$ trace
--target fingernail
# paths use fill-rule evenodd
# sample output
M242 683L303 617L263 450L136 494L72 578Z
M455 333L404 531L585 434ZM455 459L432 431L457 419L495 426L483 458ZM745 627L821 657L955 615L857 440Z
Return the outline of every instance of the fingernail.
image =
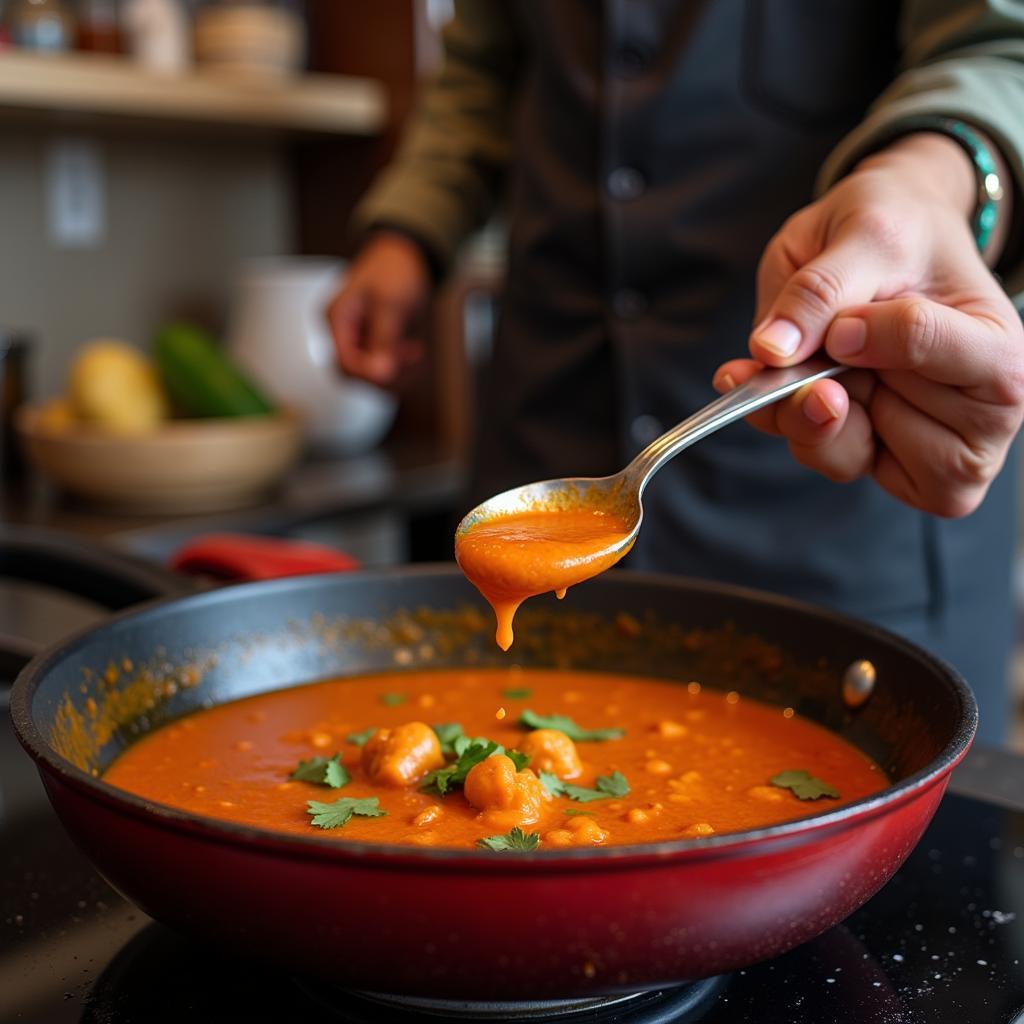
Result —
M737 385L732 375L727 372L718 376L714 382L716 389L722 393L733 390Z
M839 418L839 413L824 399L817 392L811 391L802 403L802 409L806 417L817 425L824 425Z
M857 355L864 350L866 342L866 325L863 320L851 317L844 317L836 319L830 329L826 342L826 349L833 356L840 359Z
M757 330L754 336L756 341L764 347L781 356L787 357L793 354L799 346L801 339L801 332L797 325L788 320L780 318L769 321L767 325Z

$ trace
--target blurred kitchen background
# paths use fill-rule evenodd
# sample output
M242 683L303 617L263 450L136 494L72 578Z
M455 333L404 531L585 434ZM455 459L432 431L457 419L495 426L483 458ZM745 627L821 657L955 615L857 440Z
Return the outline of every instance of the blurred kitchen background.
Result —
M205 540L225 533L327 545L368 566L450 558L473 419L473 379L487 356L503 256L499 232L483 232L436 301L427 371L398 399L337 375L322 313L345 268L352 207L391 152L420 80L440 61L439 28L451 12L448 0L0 0L0 410L2 414L0 528L59 531L90 549L102 541L133 558L176 563L208 575L235 578L259 574L250 548ZM95 603L32 581L0 579L0 642L41 644L98 616ZM1024 654L1018 687L1024 705ZM1015 738L1024 750L1024 719Z
M144 548L159 535L169 545L215 522L208 513L234 506L215 520L222 528L257 528L324 539L373 564L450 555L449 521L456 507L468 427L466 315L486 345L499 247L483 241L437 302L438 329L428 372L401 400L336 376L321 314L345 267L350 210L392 148L419 81L439 60L438 28L450 12L449 4L391 0L359 5L328 0L0 0L0 226L0 317L6 379L3 520L63 528ZM133 372L87 343L98 339L126 343L152 356L156 339L183 326L219 348L276 408L289 408L304 420L304 443L292 452L288 437L224 438L222 476L204 491L173 454L189 451L186 437L157 456L192 503L184 509L154 490L146 474L156 469L141 439L120 438L116 450L74 445L94 429L69 430L66 420L96 419L80 389L105 386L95 374ZM172 393L176 413L204 414L186 407ZM86 351L93 356L88 371L77 365ZM202 509L202 523L178 516ZM117 414L134 399L120 393ZM17 464L27 442L29 468Z

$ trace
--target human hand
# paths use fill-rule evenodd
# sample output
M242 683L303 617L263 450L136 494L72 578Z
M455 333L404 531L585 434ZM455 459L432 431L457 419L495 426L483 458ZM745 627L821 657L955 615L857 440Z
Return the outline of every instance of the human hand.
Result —
M786 437L797 461L838 482L870 474L882 488L909 505L945 517L965 516L977 507L1001 467L1024 414L1024 331L1018 314L980 257L966 219L975 198L973 170L958 144L936 133L910 136L865 161L820 199L791 217L767 246L758 271L758 308L750 343L753 359L728 361L715 373L714 386L724 392L748 379L763 364L782 366L801 362L822 346L834 360L859 369L808 386L792 397L749 417L757 428Z
M340 367L347 374L384 387L394 386L422 359L424 320L431 289L431 281L426 259L416 244L398 232L381 231L373 236L356 257L340 290L330 304L327 314Z

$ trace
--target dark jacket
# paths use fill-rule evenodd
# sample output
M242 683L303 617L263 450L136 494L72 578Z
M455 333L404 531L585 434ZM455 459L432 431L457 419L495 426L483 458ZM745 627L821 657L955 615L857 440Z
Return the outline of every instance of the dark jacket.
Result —
M508 168L509 268L489 384L481 401L473 499L534 479L613 473L658 434L713 398L711 375L724 359L744 354L753 314L755 269L764 246L786 218L842 172L902 118L926 109L968 118L997 140L1016 169L1024 163L1024 17L999 14L1002 4L896 3L891 0L710 0L685 4L668 0L563 0L510 3L466 0L446 35L448 63L425 97L400 155L358 212L359 225L402 224L445 262L465 235L489 212ZM630 564L766 588L854 613L909 635L957 664L982 696L987 736L1001 732L1011 631L1010 574L1015 527L1012 470L1003 471L980 510L962 521L940 521L897 502L868 479L839 486L796 464L783 442L740 424L710 437L665 467L645 493L645 523ZM914 53L921 66L901 75L901 62ZM895 85L871 115L868 107L890 82Z

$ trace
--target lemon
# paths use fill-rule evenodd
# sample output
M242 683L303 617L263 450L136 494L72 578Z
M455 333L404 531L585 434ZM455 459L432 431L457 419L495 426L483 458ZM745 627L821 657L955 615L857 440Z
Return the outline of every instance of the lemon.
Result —
M168 415L168 404L154 367L140 351L126 342L110 339L97 339L86 344L78 352L70 370L68 399L77 418L117 433L138 434L155 430Z

